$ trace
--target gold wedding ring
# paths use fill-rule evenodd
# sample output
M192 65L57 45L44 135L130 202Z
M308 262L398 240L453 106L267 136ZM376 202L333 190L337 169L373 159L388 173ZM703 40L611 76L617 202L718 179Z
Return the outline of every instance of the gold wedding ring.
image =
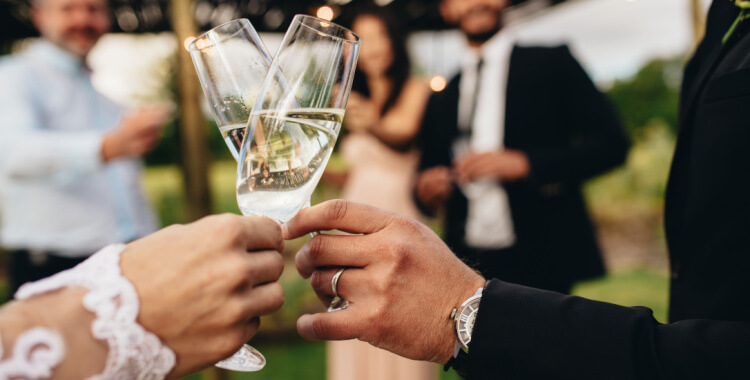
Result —
M346 309L349 305L348 301L340 297L338 293L337 288L338 282L341 275L346 268L340 268L334 275L331 282L331 288L334 298L330 305L328 309L329 312L334 311Z

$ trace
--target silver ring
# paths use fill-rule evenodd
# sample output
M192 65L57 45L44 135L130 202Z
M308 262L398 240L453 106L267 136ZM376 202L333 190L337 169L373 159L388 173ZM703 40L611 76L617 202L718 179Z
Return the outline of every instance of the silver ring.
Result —
M346 268L340 268L334 275L332 279L331 286L332 292L334 296L335 297L339 297L339 295L337 291L337 285L340 277Z

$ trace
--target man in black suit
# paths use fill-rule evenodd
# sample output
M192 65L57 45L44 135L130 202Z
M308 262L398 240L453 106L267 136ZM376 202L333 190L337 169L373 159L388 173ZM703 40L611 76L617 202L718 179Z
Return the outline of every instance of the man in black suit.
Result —
M604 271L599 249L581 192L581 182L623 163L629 146L615 113L603 94L598 91L566 47L547 48L514 46L512 32L501 28L501 15L507 0L442 0L441 11L447 22L459 25L467 38L470 48L461 73L452 79L444 91L433 94L427 106L420 133L422 155L415 193L421 208L428 213L446 205L445 241L463 260L476 265L486 278L501 278L514 283L567 293L574 282L602 275Z
M348 268L336 278L336 294L351 302L347 310L303 316L298 321L299 334L310 339L361 339L406 357L449 364L477 379L750 379L747 362L750 357L750 247L747 237L750 229L748 189L750 122L750 20L742 21L725 45L720 40L741 11L731 1L715 0L710 10L705 38L685 70L680 117L681 124L666 200L666 229L672 265L670 324L658 324L648 308L619 306L513 284L497 279L487 281L460 263L429 229L411 220L362 206L335 201L304 210L284 227L285 239L311 232L336 228L364 235L316 236L296 256L300 274L312 277L315 290L324 301L332 299L333 266Z

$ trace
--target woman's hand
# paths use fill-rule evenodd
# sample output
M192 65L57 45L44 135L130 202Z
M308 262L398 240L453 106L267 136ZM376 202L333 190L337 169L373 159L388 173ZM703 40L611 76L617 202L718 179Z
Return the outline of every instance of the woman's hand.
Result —
M236 351L256 333L259 327L259 316L272 313L282 306L284 299L283 289L277 281L283 270L283 261L279 252L284 248L279 225L270 219L226 214L206 217L192 224L171 226L128 245L122 255L121 264L123 274L134 284L140 299L139 323L158 336L177 355L177 363L169 377L179 377L196 371L229 356Z
M355 91L350 94L345 117L345 124L347 129L352 132L365 132L369 130L379 121L380 117L377 108L373 102Z

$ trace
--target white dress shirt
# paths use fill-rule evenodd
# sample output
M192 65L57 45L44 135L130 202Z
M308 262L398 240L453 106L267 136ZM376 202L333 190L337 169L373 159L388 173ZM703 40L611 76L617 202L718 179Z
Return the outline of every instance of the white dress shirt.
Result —
M105 133L117 125L122 114L120 108L93 88L88 70L79 58L48 42L39 41L22 54L0 60L0 193L0 244L6 248L52 251L62 256L78 257L90 254L110 243L127 242L156 230L155 217L143 194L140 181L142 165L139 159L119 159L105 164L101 158L101 145Z
M506 94L509 63L513 45L512 32L504 28L483 45L480 51L471 51L463 61L459 89L459 129L471 128L471 139L459 138L454 144L454 157L460 157L468 151L479 153L504 149L504 130ZM507 193L498 180L491 178L479 178L460 187L468 202L465 242L470 247L485 249L498 249L510 247L515 243L515 235ZM481 72L477 73L477 68L480 57L483 61ZM473 107L473 120L470 120ZM475 87L479 83L478 93Z

